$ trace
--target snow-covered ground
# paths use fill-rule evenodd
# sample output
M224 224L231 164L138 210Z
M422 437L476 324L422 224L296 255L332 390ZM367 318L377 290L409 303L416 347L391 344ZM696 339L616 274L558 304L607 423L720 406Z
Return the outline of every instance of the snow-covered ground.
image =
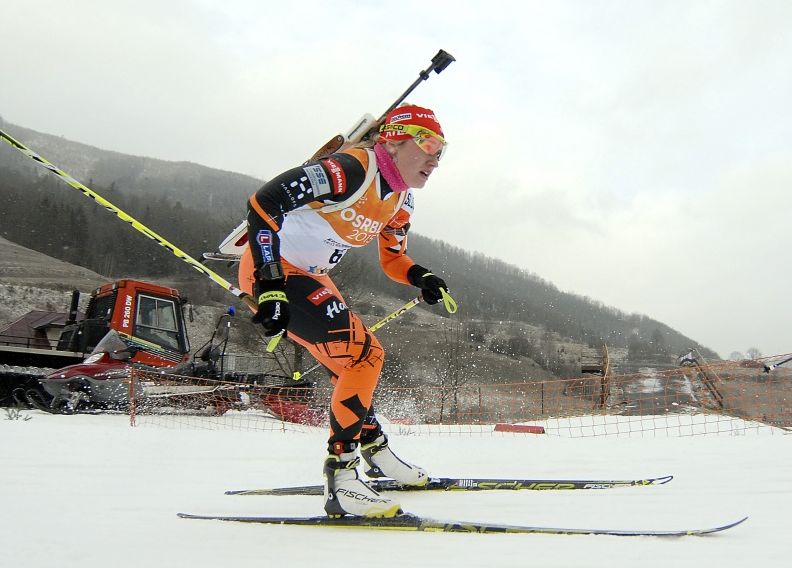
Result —
M497 433L452 435L435 430L419 435L392 434L392 447L400 454L430 468L432 474L451 476L566 478L627 478L674 475L674 481L662 486L597 491L547 492L525 491L401 494L404 509L433 518L556 526L667 529L705 527L750 517L745 524L715 536L675 538L378 532L195 521L176 518L177 512L255 515L321 515L320 497L225 497L224 490L319 483L326 433L320 429L297 431L258 431L179 429L131 427L125 415L56 416L25 410L16 421L0 410L0 563L12 567L171 567L368 565L379 567L595 567L758 566L789 566L788 538L792 511L792 439L784 435L767 435L769 429L735 427L733 434L650 437L534 435Z

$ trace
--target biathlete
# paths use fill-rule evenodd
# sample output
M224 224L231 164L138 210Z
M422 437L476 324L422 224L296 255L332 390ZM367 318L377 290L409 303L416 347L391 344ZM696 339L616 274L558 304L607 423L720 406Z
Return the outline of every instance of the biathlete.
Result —
M399 500L381 495L367 486L358 476L359 452L370 468L369 475L390 477L404 484L423 486L429 479L425 469L398 458L389 447L388 440L376 418L371 400L383 365L384 351L380 343L348 306L328 274L349 249L378 240L381 268L394 281L419 287L426 303L437 304L448 291L444 279L412 261L405 251L410 217L414 207L413 188L424 188L448 146L433 110L405 104L387 114L374 147L354 147L290 170L267 182L248 202L248 247L240 263L240 287L258 301L258 310L251 320L263 326L270 337L287 331L290 338L304 347L334 375L330 409L330 436L323 471L325 478L325 511L332 516L393 516L401 512Z

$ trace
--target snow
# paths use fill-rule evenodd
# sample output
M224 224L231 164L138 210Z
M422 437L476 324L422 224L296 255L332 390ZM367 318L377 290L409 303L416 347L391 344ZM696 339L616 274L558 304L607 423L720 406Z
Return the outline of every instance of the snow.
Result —
M453 476L620 479L675 475L667 485L596 491L548 492L524 491L400 494L404 509L433 518L554 526L663 529L707 527L750 517L745 524L715 536L677 538L380 532L242 524L178 519L176 512L252 515L321 515L323 501L318 497L225 496L224 490L320 483L326 432L322 429L253 431L130 427L129 417L119 414L59 416L23 410L17 418L0 412L0 557L4 566L37 567L202 567L264 565L298 567L359 563L376 566L489 567L628 567L710 566L788 566L788 530L792 504L790 439L775 429L746 427L733 420L729 434L719 425L720 435L687 435L676 425L664 436L581 436L584 430L560 428L543 435L474 433L399 428L391 433L391 445L397 453L429 468L434 475Z

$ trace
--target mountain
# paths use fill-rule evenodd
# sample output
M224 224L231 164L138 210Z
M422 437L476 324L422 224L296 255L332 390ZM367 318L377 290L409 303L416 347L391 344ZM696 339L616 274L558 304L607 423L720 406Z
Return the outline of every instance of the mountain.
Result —
M442 309L422 310L415 308L379 330L376 335L388 353L383 371L383 383L393 387L439 382L446 386L450 384L475 383L548 381L557 378L533 362L484 349L469 350L456 356L465 363L452 368L465 368L464 377L450 376L443 365L445 355L453 350L454 331L448 331L449 319L440 315ZM0 326L13 321L33 310L67 312L74 288L81 292L80 309L85 311L90 291L111 280L81 267L67 263L0 238ZM237 361L255 356L265 358L261 371L291 376L295 370L305 371L313 366L313 358L296 356L292 345L283 340L274 358L264 351L270 338L264 337L262 329L250 322L247 310L226 292L208 299L205 290L223 290L208 283L204 278L183 281L147 279L157 284L176 287L191 302L186 326L194 352L210 337L221 314L226 313L229 304L236 305L238 314L232 321L229 349ZM391 296L379 295L374 302L359 302L363 319L369 326L398 309L403 303ZM326 376L319 370L306 377L313 381L329 383ZM303 361L299 367L295 367L297 360Z
M109 281L106 277L85 268L71 264L24 247L0 237L0 284L20 286L61 288L65 290L70 290L75 287L90 290L105 284Z
M468 252L445 242L428 238L410 233L409 253L424 265L442 270L461 309L455 318L478 343L472 347L533 359L556 374L574 376L575 356L584 345L625 351L633 362L672 364L677 354L693 346L710 359L718 355L659 321L640 314L628 314L591 299L564 292L538 276L494 258ZM2 128L41 155L87 185L193 256L214 249L241 217L247 197L263 182L254 178L192 164L168 162L110 152L7 124ZM195 271L108 213L91 201L78 196L60 180L18 152L0 151L0 188L10 202L0 213L0 235L19 244L91 269L111 279L129 277L165 279L177 287L190 287L192 298L203 297L216 301L226 301L223 290L196 276ZM366 247L350 252L334 274L353 309L374 313L410 298L416 291L388 280L379 269L375 247ZM231 281L235 279L233 268L222 275ZM422 305L414 312L426 311Z
M230 215L240 219L244 217L244 205L247 199L262 185L263 181L246 175L215 169L188 162L171 162L145 157L138 157L101 149L55 136L38 132L8 123L0 123L4 131L75 179L88 186L112 187L140 199L156 199L165 196L169 202L181 202L184 207L197 210L214 211L216 215ZM20 153L5 150L0 153L0 169L14 170L35 176L52 175Z

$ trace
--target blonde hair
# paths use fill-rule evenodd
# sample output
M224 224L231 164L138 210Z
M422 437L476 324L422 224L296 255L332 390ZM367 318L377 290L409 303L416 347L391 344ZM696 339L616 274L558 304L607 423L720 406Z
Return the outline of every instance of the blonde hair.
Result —
M373 148L377 142L378 136L372 136L369 140L362 140L349 147L353 148L368 149Z
M378 132L381 124L377 123L377 131L376 135L374 135L368 138L366 138L364 134L364 139L350 146L350 148L356 148L369 149L373 147L377 142L379 137ZM413 104L408 102L402 102L397 108L408 106L417 106ZM403 142L403 140L399 142Z

